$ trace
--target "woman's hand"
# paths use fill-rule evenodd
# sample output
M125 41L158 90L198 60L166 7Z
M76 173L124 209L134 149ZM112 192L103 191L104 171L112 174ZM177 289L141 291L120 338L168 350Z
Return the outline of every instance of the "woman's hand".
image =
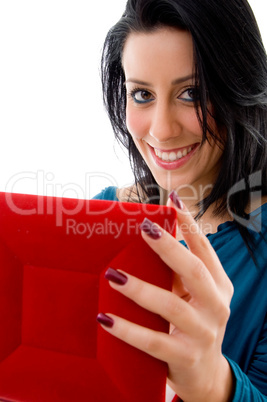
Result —
M229 307L233 292L233 287L208 239L201 233L197 224L175 194L172 194L173 204L177 209L178 226L188 247L186 248L168 233L158 226L147 220L143 226L142 236L147 243L174 272L175 278L172 293L145 282L126 273L110 272L107 276L110 281L110 286L129 298L141 306L161 316L171 324L170 334L160 333L137 325L112 314L105 318L100 320L106 330L115 336L135 347L167 363L169 384L182 400L190 402L228 401L231 397L233 385L231 370L227 361L222 354L221 348L230 311ZM114 282L113 274L118 277L115 282L121 277L120 284Z

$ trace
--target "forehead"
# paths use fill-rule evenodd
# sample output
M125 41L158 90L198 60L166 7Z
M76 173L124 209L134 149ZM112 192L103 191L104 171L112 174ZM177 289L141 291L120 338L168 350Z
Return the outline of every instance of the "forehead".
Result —
M149 77L154 71L164 71L173 77L187 75L193 72L193 43L191 34L186 31L174 28L159 28L158 30L147 33L131 33L126 40L123 51L122 63L126 76L134 74L141 74Z

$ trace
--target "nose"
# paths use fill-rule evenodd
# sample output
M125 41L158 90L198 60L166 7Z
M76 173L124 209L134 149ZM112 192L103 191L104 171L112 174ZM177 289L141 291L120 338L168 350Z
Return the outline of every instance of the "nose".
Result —
M177 115L177 110L174 105L170 104L167 102L159 102L154 108L153 113L151 117L151 121L149 133L158 143L163 143L168 141L171 139L180 135L182 128Z

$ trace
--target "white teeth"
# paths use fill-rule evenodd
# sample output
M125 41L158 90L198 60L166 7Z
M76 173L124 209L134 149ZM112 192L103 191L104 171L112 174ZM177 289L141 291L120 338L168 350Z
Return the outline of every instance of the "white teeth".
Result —
M171 161L175 161L176 159L176 153L175 152L171 152L169 155L169 160Z
M169 160L169 156L167 152L163 152L162 155L162 157L161 157L164 161L168 161Z
M177 151L176 153L173 151L169 153L165 151L166 152L162 152L157 149L154 149L156 155L161 159L166 162L168 161L173 162L182 158L183 157L185 157L188 153L192 151L192 147L187 147L189 148L186 148L182 151Z
M162 154L159 150L155 149L155 154L160 158L162 158Z

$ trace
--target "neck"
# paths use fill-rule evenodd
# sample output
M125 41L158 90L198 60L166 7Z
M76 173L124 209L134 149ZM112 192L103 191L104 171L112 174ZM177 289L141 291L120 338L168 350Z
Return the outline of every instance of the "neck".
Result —
M188 187L180 188L178 193L180 198L186 207L190 212L192 216L196 216L200 212L199 208L197 204L205 198L208 194L211 189L211 186L205 186L207 187L200 186L198 190L196 187ZM205 234L211 233L215 233L219 225L227 221L232 220L232 218L227 212L223 215L217 216L214 213L216 205L212 204L198 220L198 223L202 232ZM161 189L161 197L160 202L162 205L166 205L168 200L169 191Z
M212 186L213 185L205 186L205 187L201 185L199 187L187 186L180 187L177 191L177 188L176 190L180 198L189 211L195 216L199 213L199 209L197 205L200 202L208 195L211 190ZM164 190L166 189L161 189L160 198L160 202L162 205L166 205L170 191Z

